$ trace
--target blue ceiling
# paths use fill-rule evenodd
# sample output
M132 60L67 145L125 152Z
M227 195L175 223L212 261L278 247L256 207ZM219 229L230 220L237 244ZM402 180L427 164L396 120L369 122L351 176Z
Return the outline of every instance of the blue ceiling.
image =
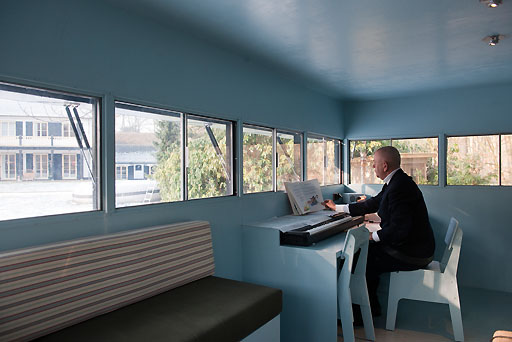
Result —
M347 99L370 99L400 96L418 92L512 81L512 0L504 0L500 7L493 9L475 0L226 0L111 0L116 4L147 15L164 23L170 23L251 58L255 61L276 67L285 75L332 96ZM492 34L501 34L506 36L497 46L491 47L481 39Z

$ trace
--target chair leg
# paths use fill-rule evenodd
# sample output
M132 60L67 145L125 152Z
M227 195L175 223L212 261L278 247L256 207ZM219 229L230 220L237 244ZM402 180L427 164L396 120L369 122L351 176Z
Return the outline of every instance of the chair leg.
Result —
M393 272L390 276L390 280L388 297L388 301L386 321L386 330L395 330L395 327L397 311L398 303L400 299L397 292L397 285L393 281Z
M363 302L360 306L362 316L365 330L365 335L368 340L375 341L375 335L372 315L367 291L366 286L361 287L361 291L364 291L366 295L365 296L363 292L362 301Z
M455 341L464 341L463 327L462 320L461 316L460 303L457 295L457 301L453 304L449 304L450 313L451 317L454 335Z
M343 338L344 342L354 342L355 340L353 325L353 316L351 296L349 287L342 293L338 293L340 315L340 319L342 324Z

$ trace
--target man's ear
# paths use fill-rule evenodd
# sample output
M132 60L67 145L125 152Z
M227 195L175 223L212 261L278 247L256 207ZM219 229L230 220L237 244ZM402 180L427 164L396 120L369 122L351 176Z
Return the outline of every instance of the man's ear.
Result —
M386 172L389 170L389 166L387 162L383 162L383 171Z

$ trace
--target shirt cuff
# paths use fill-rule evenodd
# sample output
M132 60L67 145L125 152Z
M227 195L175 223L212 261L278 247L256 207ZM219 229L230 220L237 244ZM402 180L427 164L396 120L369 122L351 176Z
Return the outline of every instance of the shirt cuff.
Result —
M347 204L342 204L344 205L336 205L336 212L340 212L350 214L349 207Z
M372 233L372 239L376 242L380 242L380 239L376 231Z

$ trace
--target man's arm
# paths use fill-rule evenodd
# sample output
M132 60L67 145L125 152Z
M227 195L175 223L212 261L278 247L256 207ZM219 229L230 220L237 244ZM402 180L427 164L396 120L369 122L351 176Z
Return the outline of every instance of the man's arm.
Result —
M349 211L352 216L361 216L366 214L373 213L377 212L379 208L382 195L382 190L378 195L365 200L360 202L349 204Z

